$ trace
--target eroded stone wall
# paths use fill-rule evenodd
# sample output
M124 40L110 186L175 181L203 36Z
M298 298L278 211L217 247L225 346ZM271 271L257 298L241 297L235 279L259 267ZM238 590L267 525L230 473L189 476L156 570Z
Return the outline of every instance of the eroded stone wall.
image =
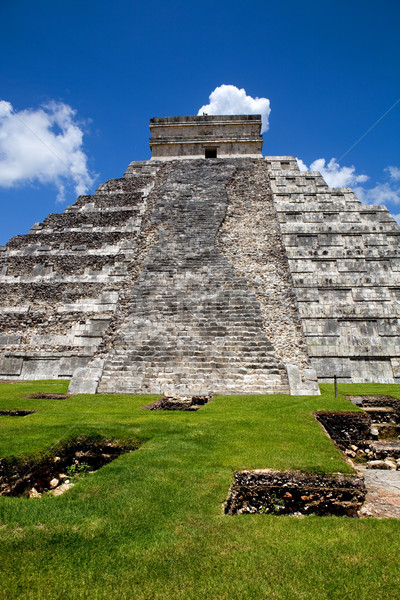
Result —
M201 116L169 117L157 117L150 120L150 128L151 132L150 145L152 153L152 158L167 160L179 158L196 158L205 157L205 148L212 148L216 151L218 157L239 156L250 156L261 157L262 143L262 137L260 133L261 125L261 115L238 115L234 116L222 115L205 115Z
M298 311L297 300L293 287L292 279L285 250L283 246L279 222L273 201L265 161L249 161L236 171L228 188L228 201L226 215L217 237L217 246L242 277L246 279L249 286L259 300L263 321L263 328L274 347L278 361L284 364L291 363L302 369L310 367L310 363Z

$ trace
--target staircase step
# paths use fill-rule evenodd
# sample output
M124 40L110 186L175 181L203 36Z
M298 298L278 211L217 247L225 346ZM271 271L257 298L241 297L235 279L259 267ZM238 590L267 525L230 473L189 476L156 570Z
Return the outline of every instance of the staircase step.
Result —
M143 268L132 289L128 315L112 344L118 352L111 351L105 359L104 373L98 390L110 389L136 391L159 390L168 386L191 393L200 388L238 393L289 392L286 373L280 369L273 346L265 333L260 304L254 292L213 243L228 207L227 189L237 168L234 163L222 161L213 165L204 161L174 161L170 166L168 178L159 192L152 215L152 222L158 226L158 239L147 254ZM125 269L119 263L115 269ZM249 162L249 173L253 171Z

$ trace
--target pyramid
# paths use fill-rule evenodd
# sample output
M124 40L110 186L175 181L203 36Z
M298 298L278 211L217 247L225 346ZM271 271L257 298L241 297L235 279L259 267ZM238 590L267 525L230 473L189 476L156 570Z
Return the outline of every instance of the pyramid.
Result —
M131 163L122 178L103 183L92 196L81 196L61 214L53 214L33 226L27 235L13 237L0 251L0 379L13 380L70 378L71 393L253 394L262 393L318 394L318 381L369 382L399 383L400 379L399 312L399 227L384 206L362 206L350 188L329 188L318 172L300 172L293 156L262 156L261 119L260 115L206 116L198 117L169 117L150 120L152 160Z

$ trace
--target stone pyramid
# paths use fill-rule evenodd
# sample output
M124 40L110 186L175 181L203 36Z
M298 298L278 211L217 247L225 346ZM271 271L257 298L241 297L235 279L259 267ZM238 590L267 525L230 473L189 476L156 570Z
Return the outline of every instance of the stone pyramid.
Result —
M399 227L383 206L362 206L350 188L330 189L318 172L300 172L294 157L261 156L260 115L155 118L150 121L152 160L130 164L124 176L101 185L93 196L81 196L61 214L52 214L25 235L13 237L0 251L0 288L0 378L12 380L71 378L70 392L195 394L275 393L318 394L317 379L330 382L335 374L341 382L400 382L399 307Z

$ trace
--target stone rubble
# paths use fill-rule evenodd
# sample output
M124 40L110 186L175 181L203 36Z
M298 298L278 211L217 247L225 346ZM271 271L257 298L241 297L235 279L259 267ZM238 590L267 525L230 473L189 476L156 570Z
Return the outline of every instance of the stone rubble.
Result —
M212 396L182 396L178 397L166 396L141 408L153 411L167 411L171 410L176 411L196 411L203 407L206 404L212 400Z
M399 433L400 411L400 401L395 398L384 396L372 395L368 396L347 396L353 403L362 408L363 412L336 412L320 411L314 415L349 460L358 474L364 479L367 492L365 503L359 512L359 516L364 517L391 518L400 518L400 437ZM370 439L374 437L379 439Z
M95 437L94 439L81 436L59 448L60 456L50 456L45 453L40 458L21 462L14 458L0 458L0 496L26 496L30 498L39 498L44 493L58 496L74 485L77 477L92 473L117 458L122 454L133 451L139 447L141 443L127 440L120 442L118 440Z
M337 515L342 516L357 517L365 498L366 492L363 478L359 476L329 475L323 475L300 472L266 470L246 471L235 473L234 482L225 505L225 514L252 514L256 513L282 515L315 514L319 516Z

